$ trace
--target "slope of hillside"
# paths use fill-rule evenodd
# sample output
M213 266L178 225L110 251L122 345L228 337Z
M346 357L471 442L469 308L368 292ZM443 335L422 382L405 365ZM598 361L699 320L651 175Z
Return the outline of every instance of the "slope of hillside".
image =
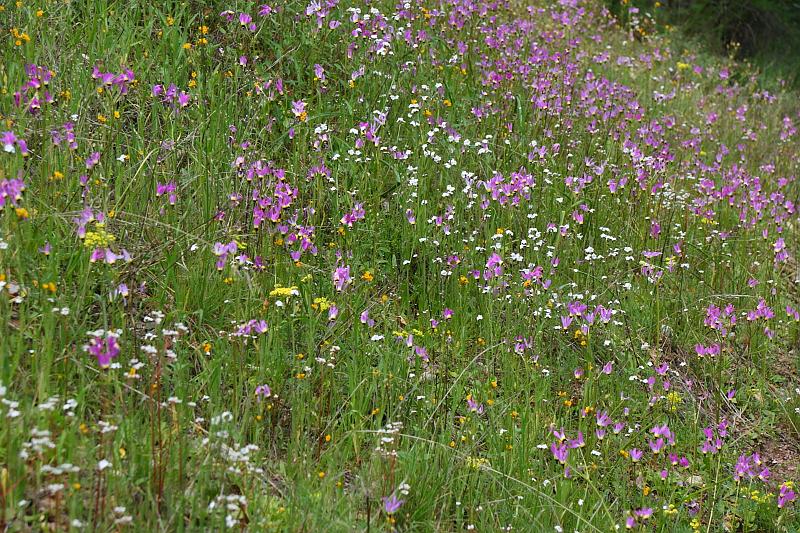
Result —
M561 1L317 2L19 2L0 6L0 418L0 525L12 531L47 530L456 531L607 531L617 529L673 531L793 531L800 527L795 489L800 461L798 171L797 94L766 91L747 70L640 32L635 12L622 30L597 1Z

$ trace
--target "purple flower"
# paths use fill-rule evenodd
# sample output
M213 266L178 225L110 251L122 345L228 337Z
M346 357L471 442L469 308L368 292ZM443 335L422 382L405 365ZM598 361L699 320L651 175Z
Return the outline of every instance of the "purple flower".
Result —
M467 398L467 402L469 410L476 413L480 415L485 411L483 405L475 401L470 394Z
M249 14L245 13L240 13L238 18L240 26L246 28L250 31L255 31L257 27L253 21L252 23L252 18Z
M267 384L263 384L256 387L255 392L256 397L260 399L269 398L271 395L271 389Z
M336 290L340 293L352 280L350 274L350 269L349 265L344 267L338 267L333 271L332 277Z
M17 142L17 138L12 131L6 131L1 133L0 134L0 143L2 143L4 151L10 153L15 153L15 146L14 146Z
M360 322L369 326L367 327L374 327L375 323L375 320L369 317L369 310L367 309L362 312L360 316Z
M12 206L16 206L18 202L22 199L22 193L25 189L25 185L22 179L13 179L9 180L4 180L0 181L0 209L2 209L7 203Z
M569 451L567 444L561 443L563 444L552 443L550 449L555 459L561 464L565 464L568 457Z
M94 152L86 159L85 163L87 170L91 169L99 163L101 154L99 153L101 152Z
M157 183L156 197L160 197L163 195L167 194L170 205L175 205L177 197L176 194L177 187L174 181L167 183Z
M388 497L382 497L383 507L384 512L389 515L393 514L398 511L403 504L404 500L398 498L393 494Z
M777 504L778 508L783 508L787 504L795 500L797 495L788 481L780 486Z
M190 101L190 96L187 92L181 91L178 96L177 99L178 105L182 108L184 108L188 106Z
M109 368L112 359L117 357L120 351L120 347L118 343L118 335L115 333L100 331L91 333L92 336L88 345L83 348L92 355L96 357L101 368Z
M334 304L333 304L329 307L328 312L328 320L330 321L334 321L338 316L339 311L338 307Z
M118 295L124 297L122 298L127 298L129 294L129 290L128 286L124 283L120 283L115 289L113 293L115 296Z
M347 213L341 218L341 223L349 227L352 227L354 223L365 218L365 211L363 207L363 203L356 203L354 207Z

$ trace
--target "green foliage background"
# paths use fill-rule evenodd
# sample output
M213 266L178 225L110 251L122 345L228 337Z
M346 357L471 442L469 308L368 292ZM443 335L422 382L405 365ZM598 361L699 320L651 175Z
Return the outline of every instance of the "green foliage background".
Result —
M695 39L711 51L721 54L731 54L741 60L750 60L765 73L785 80L796 87L800 81L800 2L793 0L661 0L607 0L608 8L623 21L629 17L629 8L635 6L652 15L659 25L677 26L678 30Z

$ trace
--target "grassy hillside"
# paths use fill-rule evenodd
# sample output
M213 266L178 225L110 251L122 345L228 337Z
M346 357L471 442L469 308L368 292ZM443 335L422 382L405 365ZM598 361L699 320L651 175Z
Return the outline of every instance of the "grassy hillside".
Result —
M598 1L444 0L440 2L183 2L21 0L0 6L0 521L10 531L86 529L109 531L461 531L797 531L800 452L800 330L797 93L767 91L747 69L648 33L635 12L620 26Z

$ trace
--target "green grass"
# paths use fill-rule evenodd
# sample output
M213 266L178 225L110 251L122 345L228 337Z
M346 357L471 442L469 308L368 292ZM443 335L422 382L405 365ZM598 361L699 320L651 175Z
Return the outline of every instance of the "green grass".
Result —
M26 140L31 155L0 152L0 180L24 179L22 198L0 209L0 466L0 523L10 531L57 530L448 531L463 530L610 531L641 509L653 508L652 518L636 518L636 529L665 531L797 531L796 503L777 504L782 485L797 478L798 328L785 306L797 307L797 136L783 133L798 119L795 92L765 93L750 70L699 51L691 57L664 36L631 39L591 1L579 9L548 2L485 4L456 27L461 3L413 3L405 20L393 2L341 3L319 28L302 3L286 2L265 18L251 2L131 2L7 2L0 14L0 128ZM13 104L30 62L54 71L48 89L55 99L33 114ZM276 220L254 227L253 194L274 199L277 184L291 200ZM118 329L119 353L105 369L84 347ZM731 305L738 322L725 334L704 324L709 307ZM734 479L737 458L757 452L772 474ZM91 78L95 64L103 72L134 71L126 95ZM395 31L385 56L374 38L354 37L350 7L359 7L363 33ZM151 88L172 83L191 96L187 107L176 110ZM551 451L561 429L567 442L585 436L562 466ZM728 423L718 451L703 454L704 430ZM647 444L666 423L676 443L655 454ZM99 240L132 261L90 261ZM624 426L599 438L596 415L603 412ZM77 149L51 138L72 121ZM267 331L237 337L239 326L263 318ZM509 185L507 198L482 186L497 174ZM82 238L75 221L86 207L105 221L88 221ZM246 171L256 159L279 172L248 178ZM337 291L333 273L346 265L353 280ZM349 227L341 218L361 203L366 216ZM483 277L494 252L502 258L502 274ZM762 299L775 316L747 320ZM720 345L720 355L699 357L694 345ZM516 76L491 84L489 72L505 68ZM240 11L254 16L255 32L238 24ZM298 233L314 244L296 260ZM775 243L781 236L791 257L776 260ZM538 109L536 84L554 89ZM233 241L236 249L220 260L213 249ZM365 130L383 113L375 144ZM391 513L381 499L393 495L404 503ZM175 183L175 206L157 185ZM599 304L613 314L606 318L585 316ZM579 300L589 305L561 325ZM687 460L689 466L671 465L669 452ZM100 151L100 163L87 170L86 159ZM292 112L295 101L306 102L305 115ZM529 75L503 65L527 63ZM555 20L563 12L575 19L571 26ZM612 193L608 179L629 181ZM315 76L314 64L324 66L325 82ZM308 173L323 162L330 175ZM545 47L550 59L533 59Z

